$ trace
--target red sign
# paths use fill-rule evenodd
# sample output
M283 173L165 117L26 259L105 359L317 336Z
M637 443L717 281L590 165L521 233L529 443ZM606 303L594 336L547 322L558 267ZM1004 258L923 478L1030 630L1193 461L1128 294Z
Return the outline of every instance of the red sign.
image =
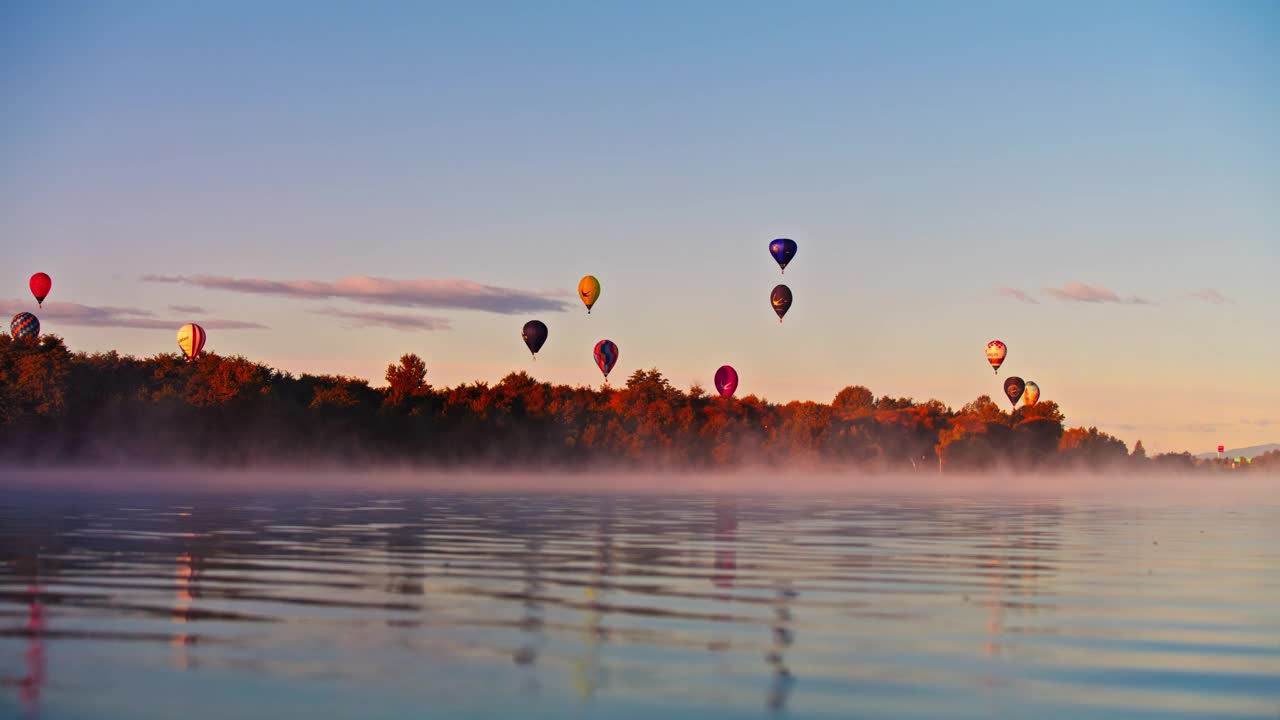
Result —
M1219 445L1217 451L1220 453L1224 452L1225 448L1225 446L1223 445Z

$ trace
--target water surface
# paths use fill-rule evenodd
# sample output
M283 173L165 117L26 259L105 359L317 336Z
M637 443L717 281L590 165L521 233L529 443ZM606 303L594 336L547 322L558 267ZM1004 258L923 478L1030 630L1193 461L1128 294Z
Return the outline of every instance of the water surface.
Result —
M487 492L41 492L21 488L0 499L0 717L79 718L766 718L1280 718L1280 507L1266 503L973 495L686 496Z

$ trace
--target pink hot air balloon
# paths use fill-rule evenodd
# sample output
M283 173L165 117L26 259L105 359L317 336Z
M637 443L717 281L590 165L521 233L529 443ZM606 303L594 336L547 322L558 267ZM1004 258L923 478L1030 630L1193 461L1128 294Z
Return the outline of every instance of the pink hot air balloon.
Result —
M727 398L732 396L736 390L739 380L737 372L732 366L724 365L717 370L714 377L714 383L717 390L721 396Z

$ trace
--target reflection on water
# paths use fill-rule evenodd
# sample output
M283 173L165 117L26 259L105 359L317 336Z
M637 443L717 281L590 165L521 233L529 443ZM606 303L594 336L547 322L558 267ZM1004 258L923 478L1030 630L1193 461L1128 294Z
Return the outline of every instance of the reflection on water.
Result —
M379 717L569 717L1280 717L1280 508L1264 505L1190 507L988 498L853 497L829 498L437 494L382 496L334 493L184 496L9 494L0 507L0 717L80 718Z

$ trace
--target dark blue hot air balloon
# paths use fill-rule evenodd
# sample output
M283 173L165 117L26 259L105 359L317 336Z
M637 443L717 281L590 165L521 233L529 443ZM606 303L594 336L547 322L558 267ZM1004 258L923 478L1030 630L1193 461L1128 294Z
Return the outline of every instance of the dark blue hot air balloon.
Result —
M794 240L783 238L772 240L769 246L770 252L784 274L786 267L794 257L797 251L797 244Z
M548 328L543 322L536 320L531 320L524 325L522 331L522 338L536 361L536 354L541 348L545 342L548 336Z

